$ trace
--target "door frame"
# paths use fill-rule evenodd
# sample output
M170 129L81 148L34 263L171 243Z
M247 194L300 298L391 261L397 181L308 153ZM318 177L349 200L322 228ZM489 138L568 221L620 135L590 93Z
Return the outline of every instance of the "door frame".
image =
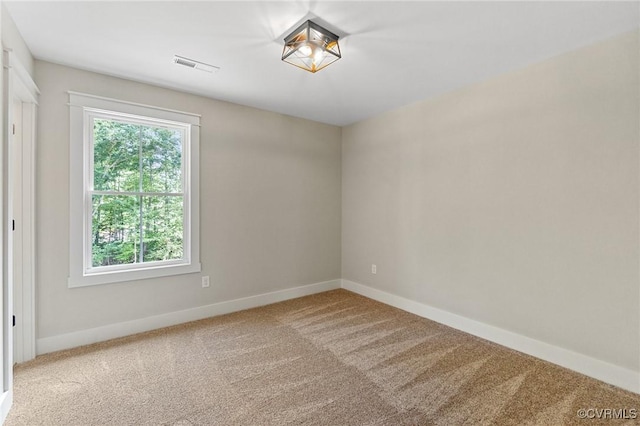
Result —
M21 288L14 288L14 280L12 276L8 277L10 295L5 287L4 293L5 323L5 356L11 354L10 371L14 362L24 362L36 357L35 308L35 186L36 115L39 91L35 83L18 58L10 49L4 48L3 56L5 92L3 108L4 112L5 134L4 171L6 179L4 187L4 198L7 208L6 215L13 211L12 191L20 191L22 195L21 213L19 217L5 217L6 234L5 239L7 243L5 257L7 269L12 270L13 254L12 219L21 231L22 252L14 254L22 261ZM17 132L21 137L17 154L21 160L19 182L13 182L12 169L8 162L11 157L6 150L13 135L13 122L14 100L21 103L21 129ZM14 359L12 318L14 314L20 327L16 328L16 359ZM11 371L5 378L5 390L7 387L7 377L12 381Z

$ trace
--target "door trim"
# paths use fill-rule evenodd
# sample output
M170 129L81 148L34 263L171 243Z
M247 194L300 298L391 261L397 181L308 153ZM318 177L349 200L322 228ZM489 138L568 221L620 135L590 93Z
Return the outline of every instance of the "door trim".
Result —
M21 298L11 309L7 309L5 317L6 325L5 332L14 330L7 330L12 325L12 315L16 315L16 321L20 321L20 327L16 336L16 341L19 347L16 353L19 358L11 362L24 362L36 357L35 304L36 293L35 288L35 177L36 123L37 103L39 91L35 83L25 68L11 49L4 49L5 99L3 107L5 108L6 134L7 138L12 137L11 131L14 99L22 102L22 125L20 133L22 137L20 143L21 151L20 155L22 162L20 182L20 187L11 189L21 191L22 197L21 216L14 218L6 217L5 222L15 219L17 226L21 226L22 242L22 251L19 255L22 259ZM8 197L11 193L10 189L4 196ZM10 299L4 302L7 308ZM4 293L7 298L14 296Z

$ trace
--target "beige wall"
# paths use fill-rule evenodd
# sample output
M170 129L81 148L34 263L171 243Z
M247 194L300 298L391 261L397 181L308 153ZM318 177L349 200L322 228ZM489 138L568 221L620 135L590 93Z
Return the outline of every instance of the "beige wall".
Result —
M34 74L34 59L29 49L25 43L14 22L11 16L6 9L6 6L2 2L1 25L1 34L3 47L10 48L22 64L32 78Z
M302 285L340 278L341 151L340 128L70 68L36 60L36 81L41 91L39 113L37 169L37 293L37 331L40 338L156 315ZM69 123L68 90L76 91L201 114L201 253L202 273L125 283L71 289L67 288L69 225ZM211 288L203 289L200 284L200 275L211 275Z
M633 370L638 371L639 351L639 129L638 32L633 32L435 99L422 102L343 128L343 172L342 277ZM377 264L377 275L370 274L371 264Z

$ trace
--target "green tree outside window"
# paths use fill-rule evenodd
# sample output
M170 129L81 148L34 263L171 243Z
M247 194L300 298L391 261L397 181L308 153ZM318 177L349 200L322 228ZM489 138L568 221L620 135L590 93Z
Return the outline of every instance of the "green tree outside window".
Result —
M183 145L185 136L183 129L143 124L116 119L93 118L92 192L91 253L92 267L96 267L184 259L184 226Z

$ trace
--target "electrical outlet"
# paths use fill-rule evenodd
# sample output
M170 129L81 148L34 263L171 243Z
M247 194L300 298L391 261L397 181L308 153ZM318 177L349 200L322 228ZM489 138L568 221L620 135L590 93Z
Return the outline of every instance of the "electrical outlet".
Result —
M377 266L374 264L372 264L371 267L371 273L373 274L377 274Z
M210 281L209 276L203 276L201 280L203 289L204 288L206 288L210 287Z

